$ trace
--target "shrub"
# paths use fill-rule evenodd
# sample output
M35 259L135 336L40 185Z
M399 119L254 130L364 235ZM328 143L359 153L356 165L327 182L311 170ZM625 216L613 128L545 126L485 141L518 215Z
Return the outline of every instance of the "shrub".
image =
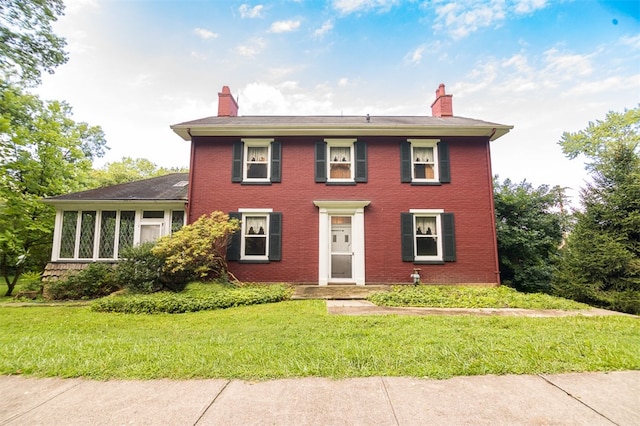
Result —
M120 289L120 287L115 279L114 269L111 265L100 263L93 263L88 265L85 269L81 270L65 279L54 280L47 282L44 286L43 295L45 299L54 300L76 300L103 297L112 293Z
M162 271L169 277L179 277L183 279L204 279L217 278L227 274L226 251L229 236L238 230L240 226L238 219L231 219L224 213L217 211L208 215L203 215L193 223L184 227L172 235L161 238L152 250L154 254L164 259L165 263Z
M155 243L151 242L128 248L122 252L122 259L118 264L116 271L116 279L124 288L133 293L150 293L162 290L164 286L161 277L164 260L152 252Z
M208 293L199 292L189 293L181 293L161 292L150 295L120 295L107 297L96 301L92 304L91 309L98 312L112 312L136 314L175 313L197 312L195 311L222 309L233 307L277 302L289 299L292 293L291 289L284 285L270 285L268 286L261 286L234 288Z

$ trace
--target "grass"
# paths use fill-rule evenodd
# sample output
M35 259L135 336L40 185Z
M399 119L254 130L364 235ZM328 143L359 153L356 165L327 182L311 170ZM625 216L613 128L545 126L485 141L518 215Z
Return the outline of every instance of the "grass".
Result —
M22 374L37 376L86 377L95 379L218 378L257 380L293 377L319 376L336 378L374 376L403 376L445 378L461 375L554 373L576 371L640 370L640 323L636 318L623 316L546 318L452 316L443 317L377 316L337 316L328 314L323 301L288 301L277 303L182 314L137 315L92 312L88 307L18 307L7 304L0 306L0 375Z
M451 308L510 308L575 310L588 309L588 305L565 299L538 293L522 293L506 286L496 287L450 286L435 286L422 285L418 286L395 286L391 292L373 294L368 299L377 305L394 307L401 306Z

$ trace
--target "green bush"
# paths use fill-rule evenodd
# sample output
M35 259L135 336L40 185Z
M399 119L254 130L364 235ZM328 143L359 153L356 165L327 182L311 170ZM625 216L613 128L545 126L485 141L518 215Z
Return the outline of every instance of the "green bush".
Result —
M184 288L190 277L189 275L176 273L168 274L162 270L166 260L162 256L154 253L155 243L151 242L128 248L122 252L122 259L118 264L116 271L116 280L131 293L136 293L147 294L163 290L180 291Z
M187 292L181 293L163 292L147 295L120 295L103 298L94 302L91 307L92 311L103 312L112 312L136 314L181 313L230 308L231 307L278 302L289 299L292 293L291 289L284 285L270 285L268 286L241 287L206 293L202 292Z
M75 273L64 279L54 280L47 282L44 286L43 295L45 299L54 300L74 300L89 299L103 297L121 289L116 280L113 267L109 264L97 263L91 263L86 268Z

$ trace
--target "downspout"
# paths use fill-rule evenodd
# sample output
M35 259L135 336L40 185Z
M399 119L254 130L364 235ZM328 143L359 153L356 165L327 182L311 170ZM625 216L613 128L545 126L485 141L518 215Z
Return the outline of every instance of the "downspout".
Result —
M193 186L194 176L193 178L195 155L194 156L195 149L193 139L189 128L187 131L190 137L191 146L190 153L189 179L188 193L187 200L187 224L191 224L191 203L193 192Z
M487 148L486 153L488 170L489 186L488 184L490 195L489 193L491 215L492 229L494 249L495 267L496 282L498 286L501 285L497 240L497 235L495 213L494 191L493 184L493 177L491 165L490 146L490 142L496 131L494 127L486 142Z

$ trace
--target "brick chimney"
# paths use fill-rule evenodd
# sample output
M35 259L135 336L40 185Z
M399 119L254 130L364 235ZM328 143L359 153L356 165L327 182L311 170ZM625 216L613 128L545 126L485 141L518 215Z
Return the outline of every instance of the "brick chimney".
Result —
M431 105L432 112L432 116L437 117L449 117L453 116L452 101L452 94L445 94L445 85L441 83L436 91L436 97L435 101Z
M218 93L219 102L218 107L218 116L231 117L236 117L238 114L238 102L234 99L228 86L223 86L222 91Z

